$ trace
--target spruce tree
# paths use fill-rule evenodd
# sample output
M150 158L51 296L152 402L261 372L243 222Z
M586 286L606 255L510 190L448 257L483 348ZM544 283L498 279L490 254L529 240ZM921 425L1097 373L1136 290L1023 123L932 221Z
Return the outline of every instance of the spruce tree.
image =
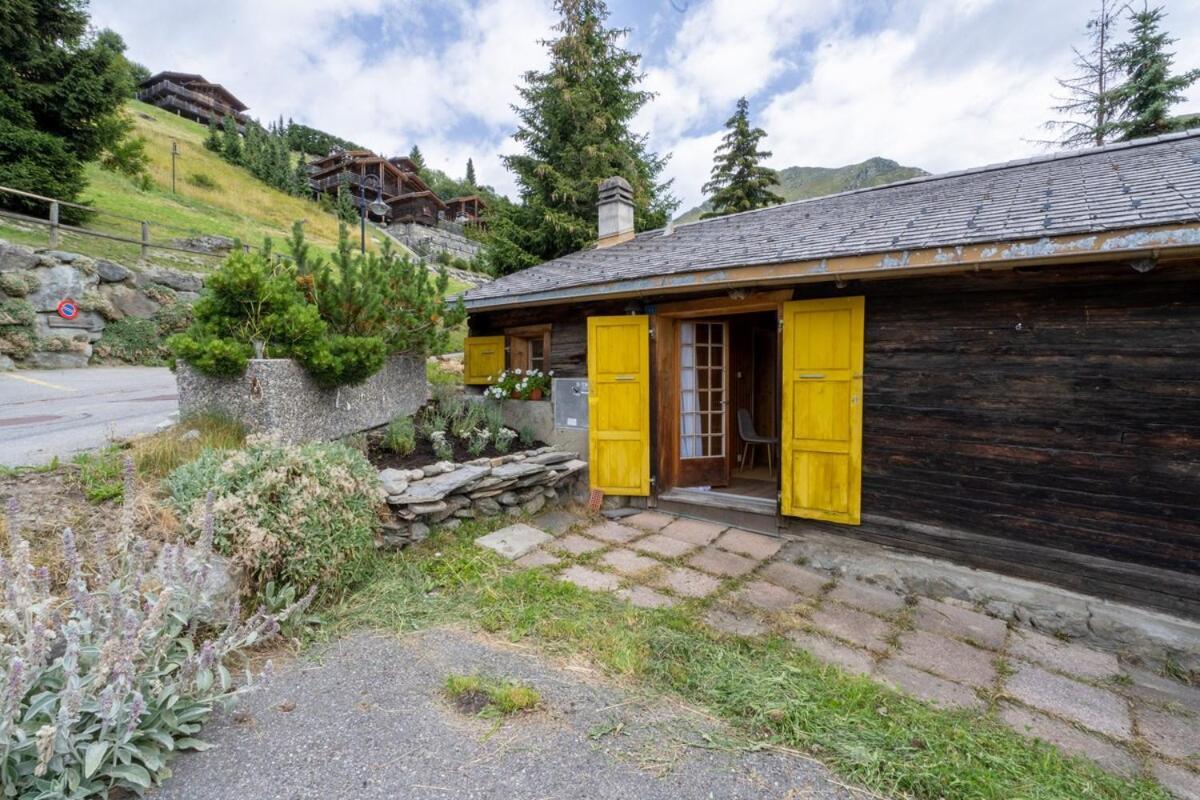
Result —
M417 169L418 174L424 170L426 166L423 156L418 146L414 145L411 150L408 157L413 162Z
M1099 6L1087 23L1089 42L1086 52L1073 47L1075 76L1056 79L1066 96L1052 109L1063 117L1045 123L1044 128L1061 134L1055 141L1046 143L1072 148L1102 145L1115 134L1121 105L1115 93L1120 80L1121 69L1115 57L1115 28L1120 14L1128 5L1127 0L1099 0Z
M724 124L729 129L715 153L711 177L702 190L711 196L712 211L703 214L702 219L766 207L784 202L783 197L771 191L771 187L779 184L776 171L759 164L772 155L770 151L759 150L759 143L768 134L761 128L751 128L749 120L747 99L743 97L737 101L735 113Z
M293 174L292 193L298 196L308 196L310 192L310 188L308 166L303 152L300 152Z
M122 104L131 97L134 81L132 66L123 56L124 42L112 31L90 32L86 4L81 0L40 0L36 2L0 2L0 185L74 201L86 185L85 165L116 145L129 133L128 127L113 119L121 113ZM2 193L0 205L45 213L45 204ZM63 221L78 221L80 214L75 208L63 207Z
M1131 41L1121 45L1115 53L1116 61L1125 74L1126 82L1114 93L1122 106L1122 114L1116 125L1121 139L1127 140L1167 133L1178 128L1181 123L1171 118L1171 109L1185 98L1185 91L1200 78L1200 68L1176 76L1170 73L1175 54L1166 49L1176 41L1159 28L1165 15L1162 7L1147 8L1132 14Z
M468 158L466 167L465 182L472 189L476 187L476 174L472 159Z
M205 148L218 154L222 152L222 139L214 115L210 113L208 120L208 132L204 144Z
M639 69L640 56L620 47L629 30L606 26L609 12L603 0L555 0L560 17L555 38L543 42L551 54L548 70L527 72L520 87L519 127L514 137L524 151L503 157L504 163L515 175L531 229L522 237L524 256L499 265L502 270L517 269L531 261L551 259L588 246L597 237L597 190L602 179L622 175L632 185L636 228L642 230L663 226L678 202L670 193L670 182L659 182L666 159L648 150L647 138L629 129L636 114L653 96L639 86L644 78Z
M243 163L242 140L238 133L236 123L232 115L224 116L222 143L221 151L224 158L231 163L239 165Z

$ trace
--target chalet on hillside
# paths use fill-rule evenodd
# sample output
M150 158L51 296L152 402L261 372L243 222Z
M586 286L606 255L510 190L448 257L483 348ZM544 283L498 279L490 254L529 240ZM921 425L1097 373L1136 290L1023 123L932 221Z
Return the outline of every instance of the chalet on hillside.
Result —
M453 198L447 202L447 217L453 221L466 224L478 222L486 206L486 202L478 195L467 195Z
M466 381L488 385L507 366L527 365L527 338L537 336L548 367L586 397L591 487L666 510L792 537L816 531L1068 587L1072 590L1199 618L1200 578L1200 130L923 178L635 234L630 185L617 177L601 185L597 245L469 290Z
M360 186L365 187L362 193L368 205L378 197L390 207L389 220L394 223L411 222L433 226L446 215L447 205L421 179L414 164L406 157L385 158L367 150L349 150L335 149L327 155L308 164L311 190L316 194L327 193L336 196L339 186L346 185L357 207L360 197Z
M219 125L228 117L234 117L240 132L250 117L245 113L248 107L221 84L210 82L199 74L165 71L154 75L138 84L137 99L205 125L214 117Z

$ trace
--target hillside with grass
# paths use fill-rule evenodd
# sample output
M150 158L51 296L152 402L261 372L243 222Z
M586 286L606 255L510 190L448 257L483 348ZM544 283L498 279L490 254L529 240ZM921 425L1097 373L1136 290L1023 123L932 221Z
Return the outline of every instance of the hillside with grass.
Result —
M201 236L222 236L258 247L266 236L282 246L295 220L304 220L307 239L320 251L331 251L337 242L337 218L314 201L280 192L252 176L247 170L229 163L203 146L207 128L142 102L132 101L126 106L135 123L135 134L147 139L149 181L143 186L139 181L102 169L96 162L87 167L88 185L82 200L100 210L132 219L118 219L102 214L93 215L83 228L136 239L140 234L139 220L150 222L152 242L163 244L178 243ZM64 231L58 249L107 258L132 267L138 267L139 246ZM220 263L218 257L151 249L149 261L154 265L204 272ZM0 238L36 246L47 245L47 228L0 217ZM171 142L177 142L176 193L171 191ZM377 247L384 237L370 229L368 247Z
M793 166L778 171L779 183L773 190L788 201L813 198L837 193L887 184L930 174L920 168L903 166L889 159L874 157L863 162L834 168ZM712 209L708 202L689 210L676 219L677 224L698 221L702 214Z

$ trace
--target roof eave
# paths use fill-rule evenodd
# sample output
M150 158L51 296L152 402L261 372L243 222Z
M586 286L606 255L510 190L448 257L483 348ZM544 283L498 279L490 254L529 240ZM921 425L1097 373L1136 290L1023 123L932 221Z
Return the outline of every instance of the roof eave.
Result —
M981 269L1006 269L1026 265L1126 259L1168 251L1195 250L1200 254L1200 222L1177 225L1116 229L1102 232L1069 234L1043 238L933 247L915 250L880 252L826 259L758 264L627 279L475 300L463 298L468 312L536 305L666 294L710 289L783 284L932 275Z

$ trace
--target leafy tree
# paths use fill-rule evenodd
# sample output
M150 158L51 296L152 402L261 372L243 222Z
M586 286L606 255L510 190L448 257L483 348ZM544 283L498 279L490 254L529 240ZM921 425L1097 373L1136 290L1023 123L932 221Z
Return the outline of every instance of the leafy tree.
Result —
M515 138L524 152L503 157L506 166L515 173L523 204L528 207L529 235L508 240L487 258L494 263L506 259L502 272L517 268L523 263L554 258L589 245L597 236L596 200L599 182L613 175L623 176L632 185L636 227L640 230L662 226L679 203L669 192L669 182L658 181L667 159L649 151L646 137L629 129L636 114L653 96L639 87L644 77L639 70L640 56L620 47L629 29L606 27L609 12L603 0L555 0L560 19L555 28L557 37L542 43L548 48L551 62L547 71L527 71L519 88L523 104L516 109L520 123ZM507 260L504 251L517 246L523 253Z
M750 126L747 99L743 97L737 101L735 113L724 123L728 131L716 151L710 180L703 187L704 192L711 195L712 211L704 214L702 218L714 217L783 203L785 198L771 191L771 187L779 184L776 170L761 166L761 162L771 156L771 152L759 150L759 143L767 135L764 129Z
M1121 68L1113 54L1116 47L1114 29L1121 13L1128 8L1128 0L1099 0L1100 5L1086 24L1089 40L1086 52L1073 47L1075 76L1056 79L1066 94L1052 110L1065 117L1047 122L1044 127L1061 135L1051 143L1068 148L1075 148L1102 145L1114 135L1120 110L1120 103L1115 92L1120 80Z
M205 148L218 154L222 153L223 141L216 122L215 116L210 113L208 121L208 132L204 144Z
M465 177L465 183L471 187L476 187L476 174L472 159L468 158Z
M245 163L241 138L237 130L236 121L232 115L224 116L223 127L222 146L221 151L224 158L235 165L241 165Z
M1113 93L1122 107L1121 117L1115 126L1122 140L1127 140L1166 133L1176 129L1178 123L1171 119L1171 108L1185 99L1185 91L1200 78L1200 68L1178 75L1170 74L1175 54L1166 49L1177 40L1159 28L1165 15L1162 7L1147 8L1132 14L1131 40L1117 48L1114 59L1126 75L1126 82Z
M117 145L125 129L110 120L132 94L133 79L123 54L124 42L110 30L91 35L84 0L45 0L17 2L0 2L0 185L74 201L86 185L84 165ZM0 200L7 207L45 212L44 205L5 194ZM80 217L73 209L63 208L64 218L73 222Z
M426 165L422 154L418 146L414 145L411 150L408 157L415 164L418 174L425 170Z

